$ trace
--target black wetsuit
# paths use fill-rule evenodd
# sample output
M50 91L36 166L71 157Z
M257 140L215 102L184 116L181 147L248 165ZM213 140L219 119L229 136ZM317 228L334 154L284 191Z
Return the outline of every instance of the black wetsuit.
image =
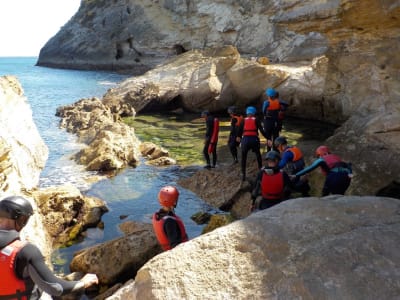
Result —
M231 123L229 136L228 145L233 158L235 163L239 162L238 161L238 154L237 147L239 146L240 142L237 141L237 137L241 137L238 134L240 124L238 124L240 116L235 116L231 118Z
M29 298L31 300L39 299L43 291L52 296L59 296L71 293L84 293L84 283L77 281L69 281L63 280L55 276L45 263L43 256L38 248L34 244L27 243L18 253L15 260L15 266L16 276L24 280L27 290L31 294ZM15 240L19 238L19 233L14 230L0 230L0 250L2 249Z
M211 140L213 134L214 126L214 117L210 115L206 117L206 125L205 142L203 150L203 154L206 161L207 167L214 167L216 166L217 158L217 147L215 146L212 153L212 166L210 163L210 156L208 152L208 150Z
M258 136L258 130L265 137L266 137L265 133L261 124L261 121L256 117L256 130L257 135L246 135L246 132L244 132L245 123L247 118L246 118L239 127L238 134L240 136L242 136L241 145L241 164L242 180L245 180L246 173L247 155L249 150L252 150L256 155L259 170L262 166L262 160L261 155L260 144L260 140Z

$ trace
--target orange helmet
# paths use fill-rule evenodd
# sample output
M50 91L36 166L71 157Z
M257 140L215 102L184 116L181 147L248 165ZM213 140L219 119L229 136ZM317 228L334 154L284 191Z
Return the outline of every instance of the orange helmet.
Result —
M315 153L315 154L318 158L319 157L326 155L330 153L330 151L328 147L324 145L319 146L316 150Z
M161 206L168 207L176 207L179 195L178 189L172 186L165 186L160 189L158 196L158 199Z

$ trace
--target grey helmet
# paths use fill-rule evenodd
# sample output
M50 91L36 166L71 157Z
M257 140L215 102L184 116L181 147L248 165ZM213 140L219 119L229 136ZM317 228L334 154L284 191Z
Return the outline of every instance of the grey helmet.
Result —
M21 216L24 216L29 217L34 214L33 213L33 209L29 201L23 197L19 196L9 196L0 201L0 214L8 218L16 220L17 219Z
M274 150L267 152L265 156L265 159L268 160L274 160L279 161L281 159L280 154L276 151L272 151Z

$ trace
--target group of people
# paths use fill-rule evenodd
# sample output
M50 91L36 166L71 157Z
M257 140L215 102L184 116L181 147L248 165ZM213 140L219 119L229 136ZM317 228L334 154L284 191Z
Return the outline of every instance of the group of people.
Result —
M233 164L239 163L237 147L241 147L241 180L246 180L246 165L247 155L250 150L255 153L259 170L254 187L251 194L251 211L269 208L289 198L293 191L301 193L304 197L309 196L310 187L307 179L306 174L320 167L326 177L321 196L332 194L344 194L350 184L352 175L351 164L344 162L339 156L332 154L328 146L320 146L315 150L316 159L310 166L306 167L302 151L296 146L289 145L286 138L279 135L282 128L282 122L287 104L279 100L279 95L276 90L269 88L265 91L267 98L262 105L263 122L258 118L256 108L252 106L246 108L245 118L233 106L228 108L228 112L231 118L231 124L228 145L233 158ZM54 296L60 296L70 293L80 293L90 286L98 284L98 277L94 274L86 274L80 281L69 281L56 277L46 265L39 249L34 245L20 240L19 233L25 226L33 212L33 208L28 200L20 196L9 196L0 201L0 299L39 299L43 291ZM162 249L166 251L189 239L183 222L175 213L179 195L178 189L173 186L163 186L158 193L158 200L161 207L152 217L153 228L157 239ZM203 150L207 169L215 168L217 160L217 148L219 125L219 120L208 112L204 111L201 116L205 119L206 125L205 141ZM262 166L261 146L259 136L259 132L267 139L267 152L265 156L266 166Z
M287 139L279 134L282 129L285 112L289 104L279 99L279 94L274 88L267 88L265 92L266 99L263 103L261 114L257 115L257 109L253 106L246 107L245 117L233 106L228 107L227 111L231 118L231 123L228 141L228 146L233 158L233 164L239 163L237 148L241 148L241 180L246 181L246 173L247 157L250 150L255 153L259 171L253 193L254 201L261 192L262 197L261 208L268 207L290 197L291 192L298 192L304 197L309 196L310 186L306 174L319 167L326 176L322 194L323 196L331 194L344 194L350 184L352 175L351 164L345 162L338 156L331 153L327 146L320 146L316 151L317 158L310 166L306 167L302 151L296 146L289 145ZM206 121L206 132L203 153L207 163L206 168L214 168L217 161L216 145L218 138L211 139L218 132L214 131L216 118L207 111L202 114ZM262 166L260 134L266 139L266 166ZM210 143L214 146L210 152ZM210 155L212 155L212 164L210 164ZM258 116L262 114L262 120Z

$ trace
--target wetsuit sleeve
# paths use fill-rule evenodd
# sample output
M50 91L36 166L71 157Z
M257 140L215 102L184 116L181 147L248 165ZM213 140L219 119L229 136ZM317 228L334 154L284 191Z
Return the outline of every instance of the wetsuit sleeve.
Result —
M242 137L243 136L244 126L244 119L239 125L238 129L237 134L238 137Z
M284 151L281 159L278 165L279 169L280 169L284 168L289 161L293 160L294 156L292 152L290 151L285 151L285 153Z
M255 188L253 190L251 194L251 197L253 201L252 203L254 204L254 202L257 197L260 193L262 177L263 173L263 168L262 170L258 172L256 180Z
M262 112L264 116L266 113L265 112L269 105L269 101L267 100L263 102Z
M322 158L319 158L315 160L311 165L307 167L295 174L297 176L301 176L308 173L312 171L318 167L321 166L324 170L328 170L329 172L329 167L327 166L325 162Z
M171 218L167 218L164 223L164 225L163 227L167 237L170 243L170 246L173 248L183 241L181 239L181 234L180 229L178 224L175 220Z
M35 246L31 244L27 244L20 252L17 259L17 269L23 266L27 272L32 281L39 287L39 289L53 296L60 296L68 293L75 292L84 292L84 286L83 282L77 281L70 281L64 280L55 276L52 271L48 268L44 261L43 257L39 249Z
M265 138L267 139L267 137L263 127L260 120L257 118L256 117L256 122L258 130L259 130L264 137Z

